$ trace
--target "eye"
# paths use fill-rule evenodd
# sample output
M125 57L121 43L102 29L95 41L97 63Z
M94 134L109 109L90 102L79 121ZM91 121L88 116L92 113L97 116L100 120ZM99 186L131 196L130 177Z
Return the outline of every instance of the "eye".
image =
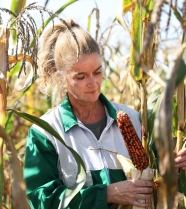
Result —
M82 80L86 77L84 76L77 76L77 78L76 76L77 80Z
M101 71L97 71L93 74L96 75L98 75L102 73Z

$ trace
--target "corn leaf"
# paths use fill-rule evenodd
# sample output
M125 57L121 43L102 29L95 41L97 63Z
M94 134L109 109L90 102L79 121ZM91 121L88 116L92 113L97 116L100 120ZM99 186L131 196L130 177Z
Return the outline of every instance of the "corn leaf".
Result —
M13 123L13 116L12 112L9 112L7 115L7 117L5 125L5 130L7 134L10 133L11 129L12 131Z
M8 72L8 76L11 77L16 75L20 70L21 66L21 62L17 62L17 64L11 69L12 70Z
M177 8L172 6L172 9L174 14L178 21L182 24L183 20L183 18L180 13L177 9Z
M180 185L182 192L186 198L186 171L181 169L180 174Z
M132 6L132 5L134 2L134 0L123 0L123 12L125 13L131 10Z
M173 99L176 86L176 77L179 65L182 58L183 51L186 47L186 43L182 47L178 48L170 65L169 70L166 77L166 85L164 91L164 93L159 110L156 114L155 125L154 130L155 136L155 142L157 146L159 158L160 159L159 164L160 175L163 177L163 182L162 186L164 195L164 201L168 208L176 208L177 202L177 170L175 166L175 157L173 151L175 146L173 141L172 132L172 121Z
M186 61L186 57L184 61L182 58L178 67L177 75L176 82L176 86L178 86L183 80L186 75L186 63L185 65Z
M90 31L91 21L92 19L92 14L88 16L87 31L91 32Z
M17 15L21 12L25 5L26 1L27 0L12 0L11 5L11 11ZM15 30L11 30L11 33L14 43L16 43L17 39L16 31ZM15 27L15 24L14 25Z
M12 0L11 5L11 11L13 12L17 15L20 13L18 12L22 12L20 11L24 8L26 1L27 0Z
M154 125L155 117L156 114L159 109L163 94L162 92L161 94L158 92L154 92L154 93L149 99L147 103L148 109L148 142L149 146L153 146L152 145L154 142L153 133L154 129Z
M142 28L141 13L140 4L136 4L136 5L132 13L132 20L131 33L132 43L133 43L131 47L131 58L132 74L135 80L138 81L142 78L142 72L138 65L137 64L136 59L136 55L140 53L141 49L141 44Z
M153 9L154 5L154 0L147 0L147 1L145 5L145 9L143 9L142 16L142 20L143 20L150 17L150 14Z
M37 125L45 130L59 140L66 148L70 150L74 157L78 166L78 172L76 178L76 182L72 187L67 189L63 199L62 200L60 204L61 209L62 208L66 208L75 195L78 193L83 186L86 180L86 175L84 162L83 161L77 152L75 151L70 147L66 145L66 144L59 134L45 121L39 118L29 114L15 110L16 109L7 109L12 111L23 118Z

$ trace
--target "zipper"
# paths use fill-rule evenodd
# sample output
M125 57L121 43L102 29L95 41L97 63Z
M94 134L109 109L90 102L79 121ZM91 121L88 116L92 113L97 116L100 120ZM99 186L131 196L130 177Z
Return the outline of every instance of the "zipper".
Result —
M105 171L106 171L107 181L108 179L108 184L110 184L110 179L108 166L105 158L101 149L102 148L101 145L100 141L101 141L102 136L109 128L113 122L115 120L111 119L113 120L110 120L108 124L106 126L101 135L99 140L97 140L97 139L93 133L86 127L79 121L79 123L78 123L80 127L90 132L93 136L96 141L97 141L98 147L100 149L101 159L103 163Z
M110 183L110 178L109 174L108 167L106 160L103 154L101 149L100 150L100 152L103 164L105 169L108 182L109 185ZM100 149L101 147L99 146Z
M101 139L104 134L109 128L113 122L115 120L110 120L108 124L106 126L101 135L99 140L100 140L99 142L98 140L98 143L100 150L102 161L104 165L104 169L105 168L108 181L108 184L112 183L110 181L109 171L107 163L105 158L101 149L102 147L99 145L101 144Z

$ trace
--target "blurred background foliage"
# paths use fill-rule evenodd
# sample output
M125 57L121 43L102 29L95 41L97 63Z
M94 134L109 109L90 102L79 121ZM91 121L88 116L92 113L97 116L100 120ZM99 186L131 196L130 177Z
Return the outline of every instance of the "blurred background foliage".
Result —
M155 115L159 107L159 104L166 85L167 73L171 71L170 66L175 57L174 53L185 41L186 17L186 1L179 1L127 0L118 2L117 10L113 12L112 17L105 22L100 22L101 9L99 7L99 1L90 1L93 5L88 15L82 20L82 24L93 36L99 42L103 56L103 63L105 71L105 77L102 87L102 91L110 100L128 105L141 112L141 116L143 132L143 143L152 159L152 165L155 159L149 148L154 142L154 138L153 134ZM37 72L37 49L39 45L39 38L43 30L48 24L52 24L52 18L56 22L61 18L67 17L63 13L75 5L78 14L78 1L72 0L66 2L60 1L57 2L58 7L55 12L60 16L53 16L50 5L54 3L50 0L42 1L42 7L37 6L33 0L29 6L27 0L12 0L10 8L0 8L1 18L1 22L11 29L8 49L9 63L6 80L7 98L7 108L13 108L30 114L39 117L57 104L56 100L51 96L46 96L42 95L38 88L37 77L35 73ZM180 97L175 90L173 96L173 117L171 122L172 128L171 133L175 139L174 144L176 145L178 131L181 131L182 147L185 142L186 137L185 128L185 89L186 84L185 75L185 59L183 55L182 63L177 74L177 83L182 84ZM13 141L22 167L24 163L24 157L27 133L31 123L8 110L6 115L6 119L4 123L5 130ZM4 179L4 186L2 204L2 208L12 208L12 187L13 177L10 162L11 152L3 145ZM183 111L178 114L178 104L182 104L181 108ZM68 11L68 18L72 14ZM8 15L5 19L3 14ZM183 118L181 123L179 117ZM19 60L18 55L22 56ZM108 4L105 0L104 4ZM181 96L181 103L179 100Z

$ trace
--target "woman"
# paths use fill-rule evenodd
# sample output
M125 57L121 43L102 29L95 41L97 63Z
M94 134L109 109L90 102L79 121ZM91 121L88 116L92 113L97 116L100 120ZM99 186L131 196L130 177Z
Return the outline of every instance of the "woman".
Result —
M149 207L149 203L141 203L137 201L141 199L146 200L152 196L152 182L141 180L127 180L116 157L113 153L103 150L105 149L114 151L129 158L128 153L116 122L116 114L120 109L128 113L139 136L141 135L141 128L137 112L126 106L108 101L104 95L100 92L103 76L103 72L100 52L99 47L95 40L77 24L73 20L68 20L48 29L44 35L40 51L38 64L41 80L41 88L47 94L52 91L63 102L45 114L41 118L49 123L61 136L67 145L73 148L81 157L85 163L87 178L85 185L69 204L68 208L74 209L78 208L85 209L105 209L110 208L111 203L122 204L129 204L145 208ZM77 171L77 166L73 157L69 150L64 147L60 142L47 132L35 125L33 125L29 131L26 153L24 174L26 181L28 198L31 208L52 209L57 209L60 202L67 188L72 186L75 183Z

